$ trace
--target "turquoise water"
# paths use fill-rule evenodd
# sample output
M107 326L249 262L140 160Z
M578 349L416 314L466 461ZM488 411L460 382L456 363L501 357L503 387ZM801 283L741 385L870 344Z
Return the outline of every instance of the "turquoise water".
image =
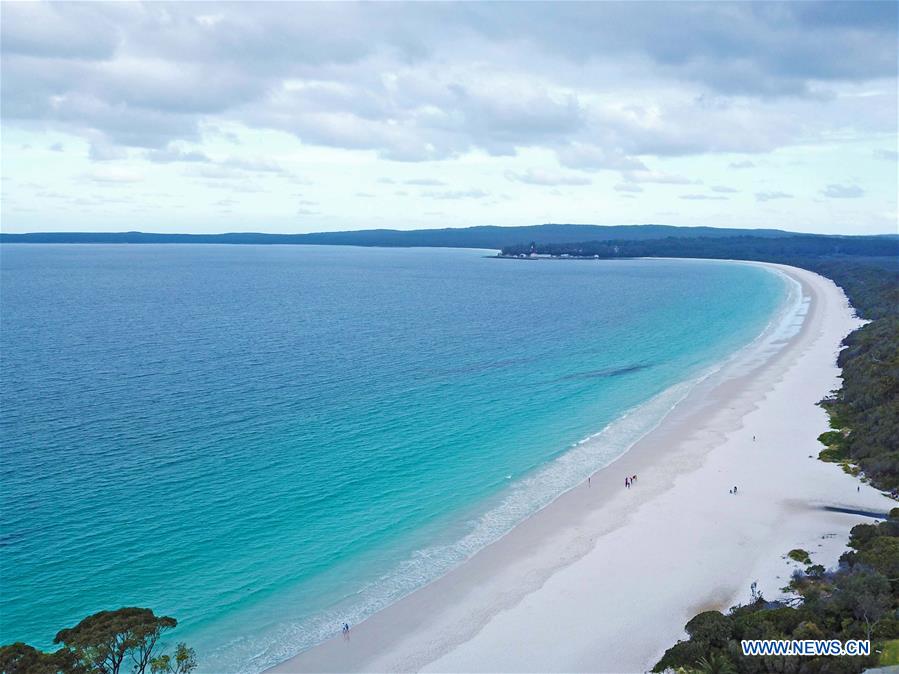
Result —
M197 647L203 671L259 671L336 632L343 620L353 623L437 576L620 453L663 414L690 379L759 335L784 300L787 286L780 277L758 267L711 261L518 262L486 259L480 251L241 246L5 246L0 247L0 429L2 433L0 643L22 640L47 648L56 631L99 609L138 604L180 619L176 635ZM591 443L576 444L611 425Z

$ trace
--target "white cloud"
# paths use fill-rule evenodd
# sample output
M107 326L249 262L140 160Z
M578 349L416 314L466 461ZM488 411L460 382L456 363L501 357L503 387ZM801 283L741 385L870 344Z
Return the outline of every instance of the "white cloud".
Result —
M105 166L101 165L96 167L86 176L89 180L100 183L136 183L144 180L144 176L140 173L133 170L116 166Z
M592 180L586 177L582 176L541 169L534 169L532 168L522 172L506 171L505 176L509 180L533 185L552 186L558 186L562 185L575 186L591 185Z
M431 179L411 179L409 180L405 180L404 184L412 186L443 186L447 184L441 180Z
M450 190L437 192L433 191L422 192L423 196L430 198L447 200L470 199L481 199L490 195L486 192L479 189L470 189L468 190ZM405 192L397 192L398 195L405 195Z
M619 191L617 192L635 193L643 192L645 190L637 184L629 183L619 183L614 186L614 190Z
M622 176L625 181L633 183L654 183L680 185L699 184L703 181L688 178L684 176L669 173L662 171L656 171L648 170L630 171L626 171L622 172Z
M619 150L607 150L599 146L575 142L557 149L556 153L559 161L563 166L576 169L589 170L611 169L618 170L643 170L646 166L638 159L627 156Z

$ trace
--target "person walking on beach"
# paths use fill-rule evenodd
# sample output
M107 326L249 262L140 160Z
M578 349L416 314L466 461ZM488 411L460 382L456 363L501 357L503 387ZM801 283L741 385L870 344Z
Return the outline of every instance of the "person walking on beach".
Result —
M625 479L625 486L626 488L630 488L630 480L627 476Z
M734 494L737 494L737 488L738 487L734 486L733 491Z
M345 622L342 627L342 632L345 639L349 639L349 633L350 629L349 624Z

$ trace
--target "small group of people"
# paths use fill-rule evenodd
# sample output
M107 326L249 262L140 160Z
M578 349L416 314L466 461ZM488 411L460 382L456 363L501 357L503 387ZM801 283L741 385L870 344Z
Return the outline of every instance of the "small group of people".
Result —
M734 486L730 491L729 489L729 493L734 495L738 493L737 488L737 486Z
M634 475L625 477L625 487L629 489L636 481L637 480L637 476L636 474Z
M342 626L342 633L344 637L344 638L348 639L349 637L350 627L348 623L344 622Z

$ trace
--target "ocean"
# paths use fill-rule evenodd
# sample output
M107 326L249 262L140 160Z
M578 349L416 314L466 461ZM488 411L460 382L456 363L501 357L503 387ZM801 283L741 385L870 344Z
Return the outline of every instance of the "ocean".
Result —
M156 245L2 245L0 255L0 644L21 640L48 649L56 632L99 610L136 604L180 620L171 640L185 640L198 651L201 672L258 672L336 633L344 621L354 624L453 567L607 463L653 427L700 377L761 333L787 299L787 281L762 267L735 263L685 260L517 261L490 259L487 251L294 246Z

